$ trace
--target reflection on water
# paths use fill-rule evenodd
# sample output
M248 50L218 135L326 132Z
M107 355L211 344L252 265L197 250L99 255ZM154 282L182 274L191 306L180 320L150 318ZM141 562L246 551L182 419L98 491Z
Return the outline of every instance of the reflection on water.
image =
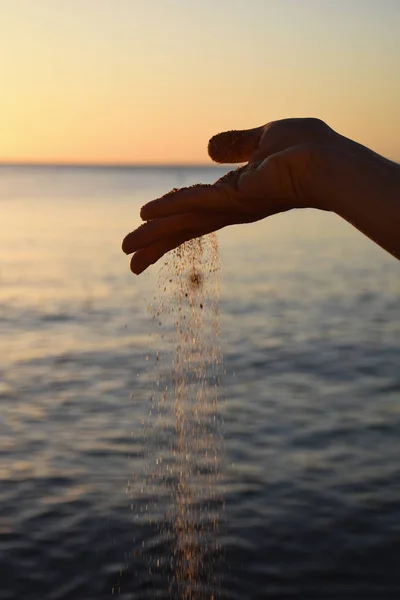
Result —
M216 281L209 276L193 298L204 298L204 308L191 311L186 295L179 312L180 287L169 281L165 266L158 286L156 268L135 278L119 248L124 235L137 225L140 205L179 184L208 183L222 176L222 169L181 169L186 181L178 182L175 169L0 169L0 600L107 600L113 591L121 600L170 599L172 592L211 595L216 588L222 598L237 600L326 598L330 600L397 600L400 596L400 306L399 263L334 215L303 210L218 232L221 261L220 351L212 327L218 320L209 306ZM195 371L185 360L186 397L181 401L183 436L180 448L175 403L180 379L176 321L185 310L204 322L208 381L201 385ZM199 556L191 538L195 523L205 523L201 560L184 562L180 548ZM211 369L211 351L224 358L223 399L214 407L218 374ZM203 588L193 590L192 565ZM190 354L196 366L196 346L191 343ZM167 309L156 318L160 300ZM178 528L182 505L185 525ZM154 328L159 333L151 353ZM179 492L180 470L186 473ZM198 392L206 401L195 402ZM219 520L217 535L212 521Z

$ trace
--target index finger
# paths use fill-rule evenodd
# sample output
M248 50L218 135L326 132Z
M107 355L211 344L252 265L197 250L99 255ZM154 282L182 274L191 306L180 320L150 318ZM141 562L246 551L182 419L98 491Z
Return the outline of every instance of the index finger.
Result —
M163 196L146 204L141 208L140 215L143 220L149 220L183 213L199 211L212 212L225 212L232 204L235 190L223 185L197 184L196 185L179 189L174 189Z

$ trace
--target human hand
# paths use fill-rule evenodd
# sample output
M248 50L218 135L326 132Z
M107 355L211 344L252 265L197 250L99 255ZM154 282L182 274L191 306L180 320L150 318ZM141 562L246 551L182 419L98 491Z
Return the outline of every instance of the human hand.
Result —
M210 140L208 150L212 160L221 163L248 162L243 166L227 174L212 185L200 185L174 190L142 207L141 216L145 223L125 237L122 246L124 253L132 254L131 270L138 275L169 251L189 240L220 229L228 225L253 222L290 209L310 207L331 210L330 201L333 189L338 187L338 170L342 176L339 188L347 187L352 178L351 171L345 172L349 161L342 158L366 152L372 154L369 150L335 132L321 120L305 118L276 121L251 130L226 132L217 135Z

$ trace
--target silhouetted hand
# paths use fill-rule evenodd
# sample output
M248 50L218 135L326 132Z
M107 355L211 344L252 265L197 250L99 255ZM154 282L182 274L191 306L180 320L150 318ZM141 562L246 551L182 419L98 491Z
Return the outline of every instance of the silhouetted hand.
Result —
M233 224L248 223L291 209L308 207L335 211L394 254L400 257L400 227L394 231L370 231L370 222L356 212L355 220L352 210L346 215L348 201L358 194L371 194L371 186L378 180L377 187L378 195L395 178L398 186L398 171L395 164L335 132L322 121L310 118L276 121L255 129L221 133L211 139L208 146L209 154L214 161L221 163L239 163L247 161L246 165L227 174L212 185L200 185L174 190L142 207L141 216L145 223L125 237L122 247L126 254L134 253L131 262L132 272L139 274L169 251L189 240ZM397 231L399 248L393 248L392 237ZM386 244L384 238L388 232L390 239Z

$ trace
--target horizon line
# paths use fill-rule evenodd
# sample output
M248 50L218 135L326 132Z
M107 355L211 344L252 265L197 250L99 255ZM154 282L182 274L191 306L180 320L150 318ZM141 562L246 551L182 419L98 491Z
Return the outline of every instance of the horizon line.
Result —
M0 160L0 167L46 167L79 168L165 168L208 168L229 167L229 164L221 164L212 162L208 163L157 163L159 162L151 163L129 162L125 163L113 162L80 162L64 161L60 162L52 161L27 161L29 160L16 161Z

